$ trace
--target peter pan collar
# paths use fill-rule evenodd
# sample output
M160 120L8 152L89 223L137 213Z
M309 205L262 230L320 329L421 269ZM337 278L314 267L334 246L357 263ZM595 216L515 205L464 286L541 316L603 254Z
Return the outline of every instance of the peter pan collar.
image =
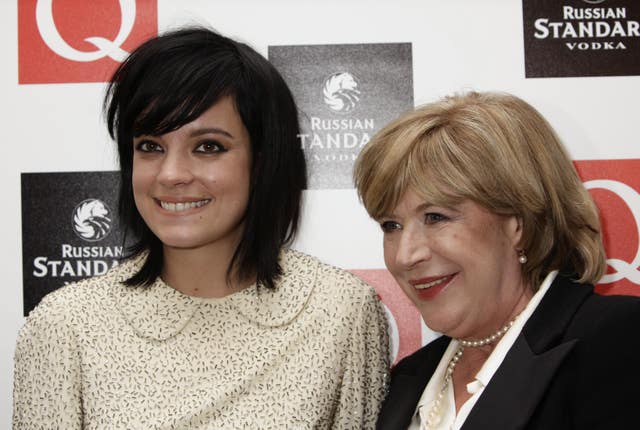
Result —
M146 255L125 262L113 271L118 285L112 291L118 309L127 322L140 337L161 341L169 339L181 332L189 323L200 307L219 302L228 303L237 310L240 315L251 323L265 327L277 327L289 324L300 314L308 302L316 282L319 260L293 250L283 250L279 259L283 274L276 284L276 288L272 291L262 287L258 289L255 285L221 299L204 299L186 295L172 288L159 278L149 287L133 287L122 284L124 280L136 273L143 263Z
M278 281L274 290L252 286L230 297L232 304L244 318L258 325L266 327L276 327L290 324L302 311L308 302L316 283L319 261L305 254L289 249L282 252L279 259L283 274Z

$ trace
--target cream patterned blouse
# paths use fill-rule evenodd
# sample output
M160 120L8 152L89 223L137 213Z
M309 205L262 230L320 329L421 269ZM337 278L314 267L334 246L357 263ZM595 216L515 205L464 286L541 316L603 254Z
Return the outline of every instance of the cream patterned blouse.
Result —
M29 316L19 336L15 356L14 409L13 430L58 429L62 430L93 429L373 429L386 386L388 363L388 341L385 314L374 290L350 274L295 251L284 251L281 260L284 273L274 292L252 287L219 299L205 299L186 296L158 279L152 287L127 287L119 283L134 273L141 261L127 261L104 275L67 286L47 296Z

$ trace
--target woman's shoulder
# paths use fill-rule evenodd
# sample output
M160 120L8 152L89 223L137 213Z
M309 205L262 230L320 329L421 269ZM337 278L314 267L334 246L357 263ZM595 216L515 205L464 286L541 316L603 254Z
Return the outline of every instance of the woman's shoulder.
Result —
M377 298L373 289L350 273L338 268L322 262L317 258L293 249L284 249L279 257L282 274L277 281L275 290L267 290L260 288L248 288L233 297L231 302L241 314L251 321L261 326L270 327L278 327L287 325L304 313L308 313L333 317L338 321L344 315L357 309L361 312L367 312L377 306Z
M294 250L290 249L285 251L284 258L288 263L287 265L290 269L284 271L290 276L298 276L313 281L314 289L314 293L344 299L351 301L360 301L378 297L374 288L352 273L346 270L322 261L316 257Z
M618 310L623 309L627 309L631 310L637 308L640 304L640 297L636 296L628 295L622 295L608 294L594 293L592 299L595 304L596 302L598 306L605 309L614 309Z
M590 332L598 333L597 332L613 330L622 330L623 332L630 328L640 326L640 297L619 295L605 295L594 293L581 306L575 322L579 326L585 327Z
M115 288L123 288L122 281L131 276L138 263L134 260L126 260L111 269L104 274L67 284L47 294L29 314L26 319L25 326L21 332L25 331L31 326L41 326L45 328L51 324L65 324L69 325L82 324L82 320L96 315L96 311L104 306L110 299Z
M527 325L529 332L538 331L550 324L555 327L564 331L566 337L585 339L593 336L597 336L604 331L629 324L640 323L640 297L616 295L605 295L595 292L593 285L580 283L567 274L559 274L543 298Z

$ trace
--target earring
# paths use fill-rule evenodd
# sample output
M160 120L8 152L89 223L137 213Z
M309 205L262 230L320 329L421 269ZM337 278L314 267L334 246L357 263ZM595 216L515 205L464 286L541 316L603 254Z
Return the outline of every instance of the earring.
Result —
M520 264L526 264L528 260L528 259L524 251L525 250L518 250L518 260Z

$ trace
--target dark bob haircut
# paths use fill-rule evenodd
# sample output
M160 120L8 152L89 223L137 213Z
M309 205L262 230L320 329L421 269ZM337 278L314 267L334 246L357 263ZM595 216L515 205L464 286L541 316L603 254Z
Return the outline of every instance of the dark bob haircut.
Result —
M258 284L272 289L282 272L278 259L281 248L294 238L298 226L302 191L306 186L306 169L304 156L298 138L299 133L298 112L290 90L277 70L263 57L247 45L220 35L210 29L198 27L171 31L149 40L134 50L115 72L107 88L104 107L109 133L117 143L120 167L120 187L119 210L127 244L127 258L148 251L148 256L140 271L125 282L129 285L151 285L161 273L163 261L162 243L149 229L135 206L132 187L133 153L133 138L142 135L160 135L173 131L194 120L224 96L231 96L250 137L252 152L251 188L244 223L244 231L227 271L227 280L236 272L240 281L255 277Z

